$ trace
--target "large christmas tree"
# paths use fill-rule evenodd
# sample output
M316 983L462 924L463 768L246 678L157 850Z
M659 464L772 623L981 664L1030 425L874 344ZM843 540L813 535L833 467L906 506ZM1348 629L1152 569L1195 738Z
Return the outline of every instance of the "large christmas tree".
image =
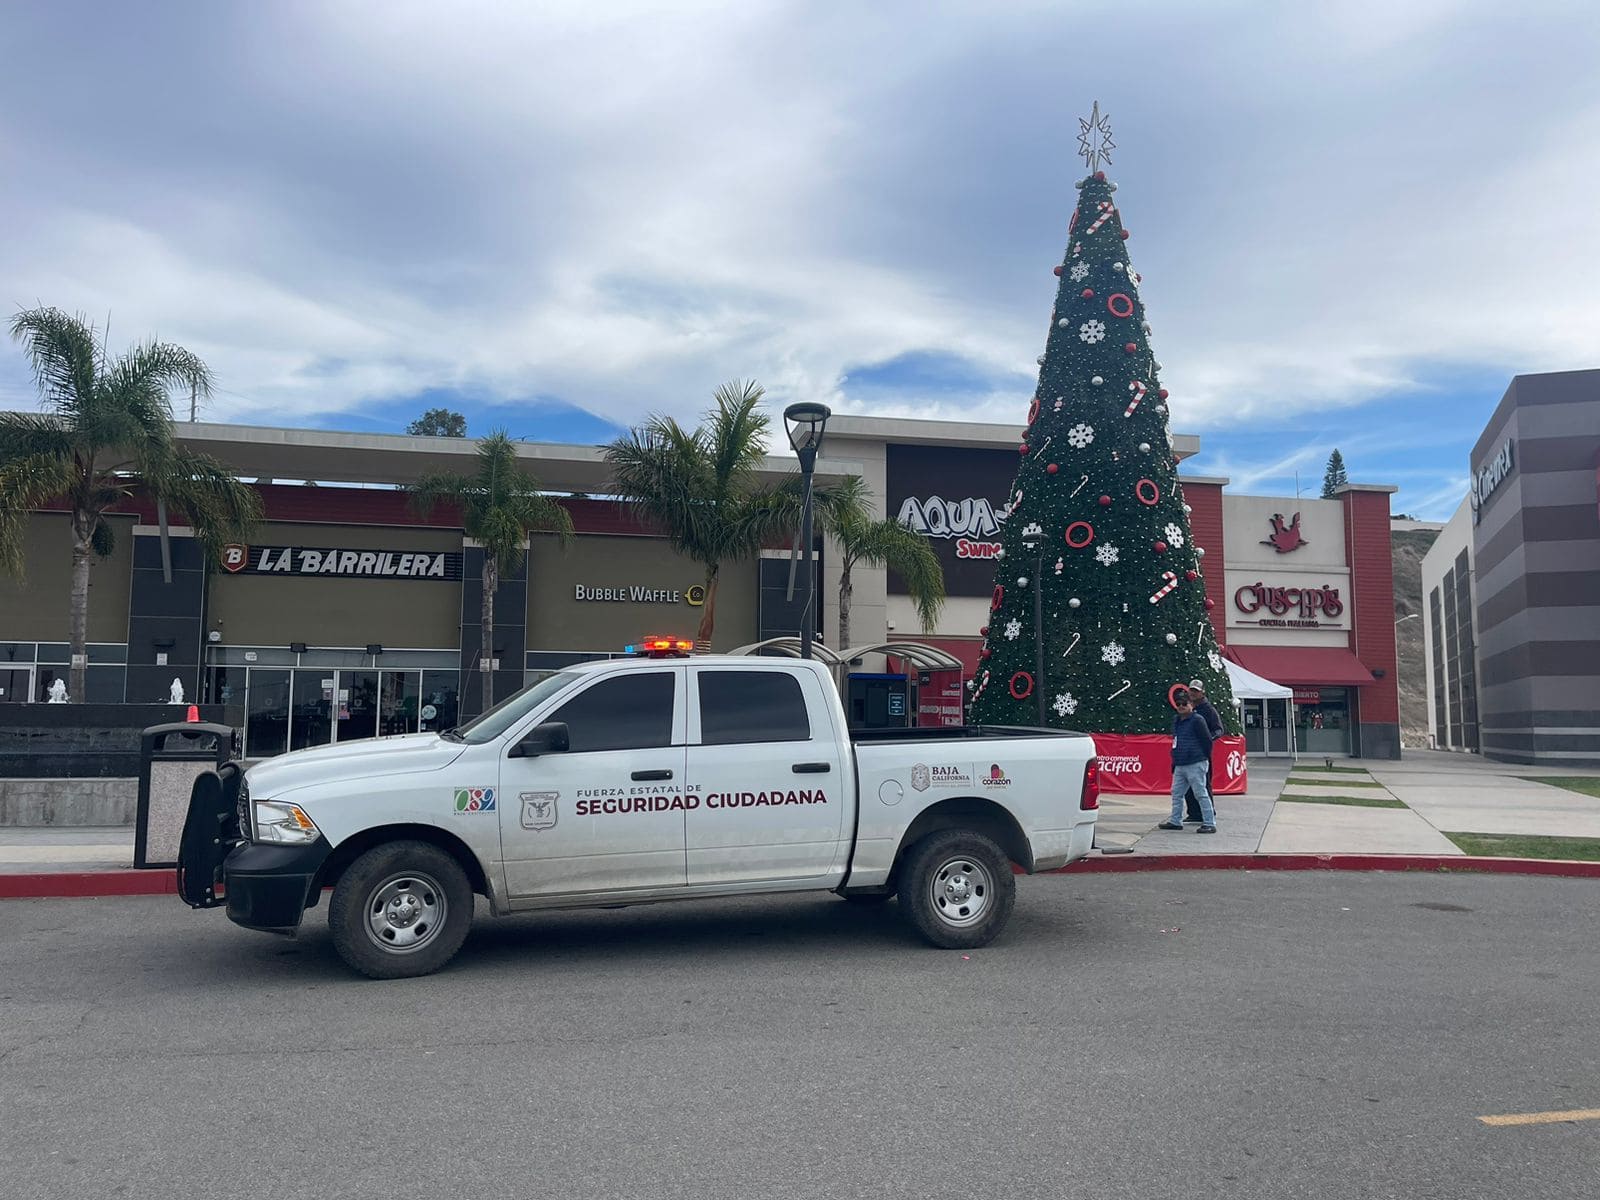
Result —
M1079 184L1080 199L1072 220L1036 390L1021 443L979 673L971 697L971 720L978 723L1045 724L1100 733L1147 734L1171 731L1173 687L1199 677L1229 732L1239 732L1231 689L1207 610L1204 551L1195 545L1169 436L1168 392L1160 384L1136 274L1125 250L1127 238L1111 184L1096 166L1110 148L1109 129L1097 108L1081 139L1092 174Z

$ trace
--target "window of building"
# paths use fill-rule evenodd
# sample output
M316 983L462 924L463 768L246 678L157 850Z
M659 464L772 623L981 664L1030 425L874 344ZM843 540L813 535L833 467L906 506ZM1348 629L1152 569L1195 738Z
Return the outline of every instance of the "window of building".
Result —
M701 743L715 745L770 741L808 741L811 737L808 715L798 679L789 673L765 671L705 671L697 674L701 719Z
M672 670L634 674L599 681L563 705L548 719L568 725L570 752L583 752L658 748L671 745L675 681Z

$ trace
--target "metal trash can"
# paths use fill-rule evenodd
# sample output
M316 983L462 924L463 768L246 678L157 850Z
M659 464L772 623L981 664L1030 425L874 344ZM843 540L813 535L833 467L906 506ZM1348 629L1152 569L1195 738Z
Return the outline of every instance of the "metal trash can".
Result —
M145 869L177 867L179 848L196 778L230 760L234 752L235 732L231 726L209 723L187 722L164 724L146 728L142 733L135 830L134 867Z

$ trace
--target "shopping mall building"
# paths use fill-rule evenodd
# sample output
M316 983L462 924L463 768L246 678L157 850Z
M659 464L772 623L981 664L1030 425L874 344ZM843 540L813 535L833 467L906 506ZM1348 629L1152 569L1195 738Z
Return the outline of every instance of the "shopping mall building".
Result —
M1600 765L1600 369L1514 377L1470 454L1470 490L1422 563L1430 734L1436 748L1470 751L1501 761L1560 766Z
M525 443L519 452L545 488L564 495L578 535L564 546L556 536L533 535L525 568L499 585L492 647L481 638L481 555L449 510L419 517L401 489L424 473L473 470L476 445L466 440L201 424L180 426L181 439L257 483L267 517L249 546L232 548L223 568L207 573L195 540L151 510L130 509L115 518L116 551L95 566L89 603L88 701L164 702L176 677L190 697L225 705L252 758L334 741L448 726L476 710L485 668L499 697L556 666L610 654L648 634L694 636L702 571L607 495L607 470L597 447ZM1182 477L1196 538L1224 568L1205 577L1219 639L1235 662L1294 690L1296 704L1246 701L1247 744L1256 753L1287 752L1293 722L1301 752L1396 758L1399 753L1388 486L1350 485L1330 500L1233 495L1221 478ZM881 506L929 537L943 564L950 598L935 630L923 632L899 581L883 570L855 568L851 622L854 647L910 637L937 645L973 670L992 587L997 534L1016 464L1017 427L837 416L828 424L818 483L859 473ZM38 512L27 531L27 578L0 580L0 702L39 701L67 670L68 524L62 512ZM802 588L791 589L790 551L782 546L721 571L713 649L725 650L796 632ZM960 722L961 679L875 653L850 664L848 703L853 721L872 725ZM819 542L818 635L837 649L838 560ZM762 472L773 481L795 470L792 457L769 457ZM1181 459L1198 451L1198 438L1178 435L1173 447Z

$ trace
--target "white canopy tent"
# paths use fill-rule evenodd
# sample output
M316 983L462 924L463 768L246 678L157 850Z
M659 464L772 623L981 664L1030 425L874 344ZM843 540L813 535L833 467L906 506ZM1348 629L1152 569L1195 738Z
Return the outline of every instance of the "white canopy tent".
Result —
M1223 659L1236 703L1241 703L1246 700L1279 701L1284 702L1285 722L1288 736L1289 754L1297 759L1296 728L1293 711L1294 695L1292 688L1269 680L1228 659ZM1267 745L1267 730L1263 728L1263 745Z

